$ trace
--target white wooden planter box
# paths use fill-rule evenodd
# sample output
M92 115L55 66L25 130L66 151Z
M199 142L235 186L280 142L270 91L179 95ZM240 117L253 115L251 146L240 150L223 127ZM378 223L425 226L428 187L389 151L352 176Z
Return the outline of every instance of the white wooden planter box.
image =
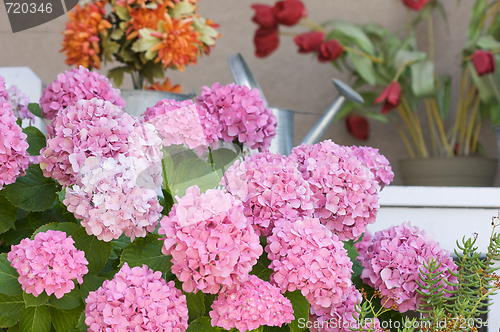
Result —
M399 186L388 186L381 191L379 198L380 207L376 223L368 227L371 233L408 221L413 225L425 230L433 235L441 247L452 252L456 247L456 240L466 237L471 237L474 233L478 233L477 245L480 251L484 253L488 244L492 229L491 223L494 216L498 216L500 205L500 188L448 187L421 187ZM492 298L493 303L488 318L489 327L487 332L498 332L500 325L500 292Z

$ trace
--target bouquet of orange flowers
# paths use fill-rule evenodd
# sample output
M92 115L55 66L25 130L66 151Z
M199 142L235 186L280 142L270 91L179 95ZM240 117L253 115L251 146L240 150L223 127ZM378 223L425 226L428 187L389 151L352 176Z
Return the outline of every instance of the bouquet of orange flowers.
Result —
M196 64L198 57L209 53L219 35L215 29L219 26L196 13L196 0L102 0L79 5L68 14L69 20L66 24L62 52L66 52L66 64L100 69L102 61L116 60L124 65L110 70L108 76L118 87L122 84L125 73L131 73L134 89L142 89L145 78L152 88L180 92L180 85L172 86L168 78L163 84L155 83L154 78L164 78L164 71L168 68L184 71L186 65Z

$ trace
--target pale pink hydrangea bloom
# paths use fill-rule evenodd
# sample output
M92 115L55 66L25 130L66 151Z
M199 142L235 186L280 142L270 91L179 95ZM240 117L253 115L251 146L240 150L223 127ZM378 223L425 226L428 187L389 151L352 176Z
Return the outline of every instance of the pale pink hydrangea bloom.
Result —
M131 157L132 165L137 175L136 183L142 188L156 189L160 187L163 181L162 176L162 160L163 154L162 149L163 147L161 138L153 125L149 123L145 123L141 120L137 122L135 129L130 134L128 138L128 143L129 149L127 155Z
M65 187L75 183L77 174L80 168L89 156L105 157L115 157L119 154L127 154L129 147L129 137L139 124L135 118L109 102L97 99L91 100L81 100L59 112L52 122L52 126L47 126L48 134L46 147L41 150L41 159L40 166L45 176L53 178Z
M456 272L457 268L449 252L440 248L431 235L420 230L416 226L411 226L408 222L375 233L371 240L371 244L368 248L359 250L360 254L357 259L361 262L364 268L361 277L365 283L380 291L382 295L381 303L384 307L389 308L394 305L398 307L400 312L405 312L409 310L415 310L419 296L417 292L420 268L426 271L423 267L423 263L430 259L436 259L441 265L438 270L442 272L443 279L440 283L448 290L453 290L452 286L447 285L444 280L453 283L457 283L457 278L450 274L449 270ZM446 293L442 296L451 296Z
M163 140L163 145L166 146L183 144L187 146L191 149L196 149L199 153L203 153L208 147L212 143L218 139L214 131L214 123L209 127L213 133L212 137L207 137L206 131L200 119L196 105L190 100L179 102L164 99L160 101L152 108L148 108L143 118L155 126Z
M30 112L28 108L29 101L29 97L28 97L17 88L19 87L12 85L8 90L10 100L15 117L16 115L20 119L28 119L34 121L36 116Z
M351 285L344 295L341 301L332 305L330 308L319 308L317 311L311 308L311 315L317 323L318 329L311 329L311 331L326 332L352 332L353 329L359 328L358 323L359 314L357 313L356 308L357 306L359 311L359 306L362 300L362 296L355 286Z
M125 262L119 272L115 274L112 280L105 280L102 285L96 291L90 292L86 299L85 322L90 332L113 331L135 332L140 331L169 332L182 332L186 330L188 325L188 311L186 297L180 290L176 289L174 281L166 282L159 271L153 271L146 266L130 268Z
M26 174L25 171L28 168L29 162L27 135L22 132L22 128L16 123L16 118L12 111L10 102L0 96L0 191L6 185L10 184L15 182L17 178Z
M375 179L379 184L382 190L386 185L388 185L391 183L394 177L394 174L387 158L379 153L379 150L371 147L359 146L352 146L351 148L356 156L358 157L365 166L369 168L374 175Z
M17 245L13 245L11 250L8 254L8 259L19 274L18 280L24 291L37 297L44 291L49 295L54 294L57 299L61 298L65 294L70 292L75 286L73 281L75 278L80 285L83 281L83 277L88 271L88 261L86 260L84 252L75 248L73 239L64 232L50 230L46 232L37 233L32 241L28 238L24 239Z
M182 289L187 292L195 292L199 290L205 293L215 294L222 288L229 288L246 281L249 273L263 251L258 236L244 215L242 202L231 195L220 190L211 189L200 195L200 190L196 185L186 189L186 194L182 198L176 197L177 203L172 208L168 216L162 218L159 234L166 234L162 251L165 255L172 255L172 271L183 284Z
M235 328L242 332L250 331L256 329L261 325L274 326L279 326L290 323L294 319L292 303L280 293L280 289L263 280L254 275L250 275L248 281L241 284L239 288L234 287L225 292L220 293L211 306L212 310L209 314L211 318L211 323L213 327L218 326L228 330Z
M89 100L95 98L105 100L121 108L125 107L125 102L120 96L120 90L113 88L108 79L104 76L95 71L90 71L82 66L78 68L74 68L70 71L66 71L58 75L56 80L48 85L43 91L40 101L40 105L43 115L46 119L51 120L60 112L67 107L72 105L81 100Z
M213 84L211 88L205 86L200 96L196 99L196 103L210 114L216 117L218 121L218 134L220 138L227 142L231 142L235 140L240 143L245 143L252 149L267 150L271 143L272 138L276 135L276 118L270 109L266 108L257 88L251 90L247 87L234 84L234 83L222 87L218 82Z
M269 267L274 271L271 277L271 282L279 286L282 292L299 289L316 311L329 308L336 303L340 303L351 285L352 264L342 243L338 237L321 224L318 218L307 218L302 220L300 219L294 222L282 219L276 221L272 235L267 238L268 244L265 249L271 262Z
M312 145L303 144L293 149L290 158L298 163L298 169L309 183L316 200L316 205L314 217L319 218L327 228L338 235L340 240L358 239L366 230L367 225L375 222L378 208L378 185L369 169L356 157L351 148L338 145L329 140Z
M88 157L78 173L76 184L66 189L66 195L63 202L76 218L81 219L81 224L86 230L88 235L94 235L100 240L108 242L119 237L124 234L132 239L136 237L145 237L149 232L153 232L161 215L162 207L159 203L155 189L141 187L137 183L137 173L133 166L135 159L121 154L114 158L105 158L101 160L96 157Z
M305 217L312 217L314 209L313 194L307 182L303 179L294 162L285 156L281 156L277 153L261 152L248 157L241 163L238 159L225 173L221 183L230 193L243 201L245 208L245 213L260 235L270 235L274 226L274 221L281 218L292 220Z
M1 76L0 77L0 98L4 98L5 100L9 100L9 94L6 87L5 83L5 79Z

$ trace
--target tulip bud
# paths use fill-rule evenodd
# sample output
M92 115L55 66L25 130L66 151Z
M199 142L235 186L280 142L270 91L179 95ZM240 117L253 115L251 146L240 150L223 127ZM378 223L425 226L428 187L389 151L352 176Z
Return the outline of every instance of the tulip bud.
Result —
M399 82L392 82L386 87L380 96L375 99L375 104L378 104L384 101L384 105L383 105L380 113L385 114L398 106L400 101L401 93L401 88Z
M318 51L326 35L322 32L317 31L313 31L299 35L294 38L295 43L299 46L299 53L306 53Z
M341 44L340 44L338 40L333 39L324 42L320 45L318 57L319 62L325 62L332 61L336 59L343 54L343 48Z
M269 55L276 50L279 45L279 41L278 30L277 28L273 28L269 29L259 28L256 32L254 38L254 43L256 47L256 51L255 53L257 57L265 57Z
M255 4L251 6L255 11L255 16L251 20L260 26L259 27L268 29L277 27L278 21L272 6L261 4Z
M303 16L307 16L307 12L305 6L301 1L297 0L287 0L283 1L279 1L275 4L274 9L278 22L283 25L292 26L298 23Z
M345 124L349 133L356 138L360 140L367 140L368 138L370 129L368 120L364 117L360 115L350 115L345 116Z
M483 50L476 50L472 56L472 61L478 75L481 76L491 73L495 71L495 61L493 53Z

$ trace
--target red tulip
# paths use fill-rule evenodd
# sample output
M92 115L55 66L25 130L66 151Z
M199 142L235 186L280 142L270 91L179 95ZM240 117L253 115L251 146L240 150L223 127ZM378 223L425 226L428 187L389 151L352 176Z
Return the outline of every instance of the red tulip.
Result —
M279 45L278 29L276 28L267 29L263 28L259 28L256 32L254 38L254 43L256 47L256 53L255 53L257 57L265 57L275 51Z
M304 33L299 35L294 38L295 43L299 46L299 53L306 53L318 51L326 35L322 32L314 31L312 32Z
M278 22L283 25L292 26L298 23L303 16L307 16L307 12L305 7L303 3L299 0L287 0L283 1L279 1L275 4L274 9Z
M258 27L264 28L268 28L266 29L277 27L278 21L272 6L267 5L263 4L255 4L251 6L255 11L255 16L251 20L260 26Z
M343 48L341 44L340 44L338 40L333 39L324 42L320 45L318 57L319 62L325 62L332 61L336 59L343 54Z
M349 133L359 140L367 140L368 138L370 129L368 120L364 117L360 115L354 115L350 114L345 117L345 124Z
M472 56L472 60L475 68L478 75L481 76L491 73L495 72L495 61L493 53L483 50L476 50Z
M403 3L408 7L416 11L418 11L422 9L430 0L403 0Z
M400 101L401 93L401 88L399 82L392 82L386 87L380 96L375 99L375 104L378 104L384 101L384 105L383 105L380 113L385 114L397 107Z

